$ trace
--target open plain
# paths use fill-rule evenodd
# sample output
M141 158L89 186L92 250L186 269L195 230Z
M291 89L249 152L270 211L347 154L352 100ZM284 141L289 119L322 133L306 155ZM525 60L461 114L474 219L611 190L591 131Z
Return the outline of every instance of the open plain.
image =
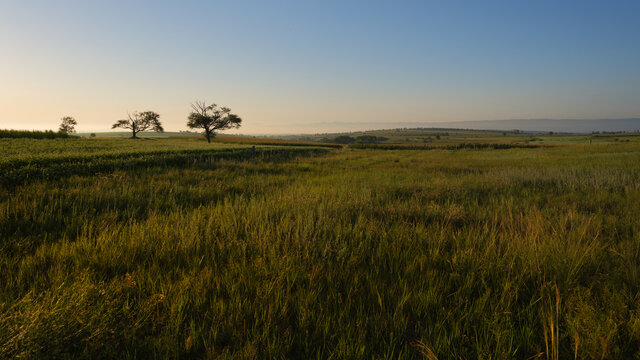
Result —
M2 139L0 210L0 357L53 358L425 358L429 359L638 358L640 350L640 137L622 134L607 136L488 135L490 139L443 139L440 149L416 140L414 147L334 147L268 143L252 139L207 143L201 138L142 139ZM497 143L538 145L530 147L445 147L458 142ZM251 142L258 144L253 156Z

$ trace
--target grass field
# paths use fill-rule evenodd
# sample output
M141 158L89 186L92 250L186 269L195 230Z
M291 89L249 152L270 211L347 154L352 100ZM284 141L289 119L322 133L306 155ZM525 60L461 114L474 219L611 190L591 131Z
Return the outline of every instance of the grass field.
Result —
M461 143L484 144L582 144L637 141L640 136L639 132L629 133L583 134L568 134L558 133L554 134L544 133L525 133L510 131L476 130L450 129L425 129L398 129L374 130L346 133L282 136L283 139L314 141L325 141L330 142L338 136L344 135L356 138L363 135L369 135L386 138L379 144L388 145L400 145L453 146Z
M257 146L263 155L253 158L249 144L211 144L191 139L126 140L114 139L2 140L1 179L10 179L9 172L32 174L0 185L0 358L242 358L423 359L640 359L640 140L616 141L617 137L565 137L552 145L532 148L430 150L340 149L265 145ZM495 137L477 140L495 144Z

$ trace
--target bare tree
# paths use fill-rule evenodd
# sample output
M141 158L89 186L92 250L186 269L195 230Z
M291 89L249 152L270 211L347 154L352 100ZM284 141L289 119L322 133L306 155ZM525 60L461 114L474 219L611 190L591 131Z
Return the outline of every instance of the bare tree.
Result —
M135 112L132 114L128 114L128 119L118 120L112 127L112 129L118 128L122 128L132 130L132 139L137 139L137 133L148 130L152 130L158 132L165 132L159 120L160 115L152 111L146 111L139 113Z
M216 131L240 127L242 120L239 116L232 114L230 109L225 107L218 107L216 104L208 105L203 101L196 101L190 105L193 110L188 117L187 127L194 129L199 128L204 130L204 134L208 142L210 143L212 137L215 137Z
M75 127L77 124L77 122L73 117L67 116L61 118L61 123L59 128L59 132L68 133L66 134L74 133L75 131Z

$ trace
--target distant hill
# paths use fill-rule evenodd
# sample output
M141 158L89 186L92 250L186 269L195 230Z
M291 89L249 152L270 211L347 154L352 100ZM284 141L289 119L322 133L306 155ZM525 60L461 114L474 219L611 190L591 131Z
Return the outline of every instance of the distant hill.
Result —
M640 118L626 118L624 119L528 119L494 120L465 121L449 122L383 122L375 123L337 122L315 123L314 127L326 129L326 132L338 132L396 128L438 128L459 129L492 130L508 131L516 129L528 132L542 132L589 133L596 131L618 132L623 131L640 131Z

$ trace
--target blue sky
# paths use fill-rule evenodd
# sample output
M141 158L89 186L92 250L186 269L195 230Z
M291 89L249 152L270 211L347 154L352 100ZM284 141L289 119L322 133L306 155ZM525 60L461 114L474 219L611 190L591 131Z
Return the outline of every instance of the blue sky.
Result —
M604 118L640 116L640 2L636 1L272 1L0 1L0 128L44 129L57 127L61 116L76 116L80 130L102 130L131 111L153 110L159 112L167 130L184 130L190 102L198 99L227 105L245 120L239 133L322 132L328 122L362 123L425 122L525 118Z

